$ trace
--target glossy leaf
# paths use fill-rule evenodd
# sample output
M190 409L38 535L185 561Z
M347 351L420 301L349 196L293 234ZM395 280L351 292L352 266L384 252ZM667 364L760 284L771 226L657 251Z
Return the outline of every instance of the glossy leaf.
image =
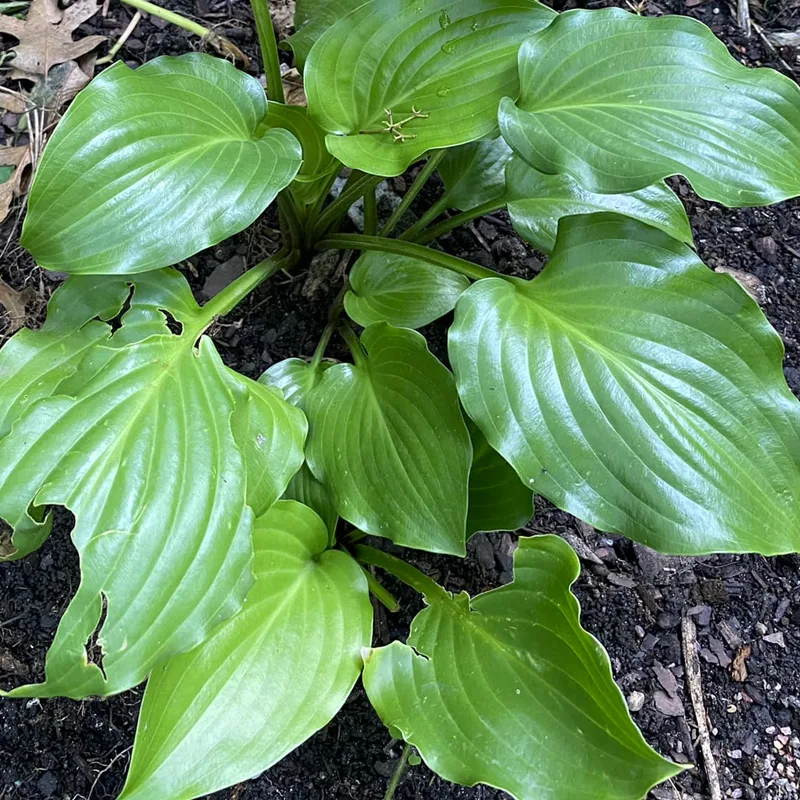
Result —
M166 270L137 277L127 309L124 305L132 290L123 278L73 277L53 295L46 325L41 332L21 331L0 353L0 407L11 410L4 419L5 437L0 440L0 514L15 530L13 545L23 553L37 547L50 525L43 509L53 505L65 506L76 516L72 539L81 560L82 580L62 619L46 661L46 682L16 689L12 696L108 695L139 684L157 663L200 643L221 620L237 611L250 583L252 510L246 505L253 467L246 440L261 433L273 463L260 465L264 482L279 494L301 464L305 422L302 413L275 397L241 440L230 421L243 416L243 407L260 401L252 386L223 365L210 339L200 336L212 319L197 307L186 282L177 272ZM183 326L180 334L170 333L162 308ZM123 311L117 330L104 322Z
M328 184L326 179L340 166L334 157L327 151L324 132L309 116L306 108L302 106L285 105L270 100L268 114L263 123L270 128L284 128L292 133L301 144L303 163L292 185L292 190L298 201L304 204L312 204Z
M490 446L485 437L471 421L468 425L473 448L473 459L469 482L469 504L467 524L468 535L478 532L515 531L528 523L533 515L533 492L521 480L511 465Z
M254 525L255 581L240 612L220 625L205 643L158 668L150 678L145 695L128 780L121 796L125 800L162 798L189 800L259 775L328 723L343 705L361 671L361 650L371 644L372 612L365 577L356 562L344 552L327 550L328 536L321 519L310 509L293 501L280 501Z
M73 273L135 273L173 264L244 229L258 217L301 168L301 152L298 142L287 130L259 128L267 112L267 102L259 82L220 59L201 54L159 58L133 71L121 62L105 70L80 93L48 142L32 187L22 241L42 267Z
M609 193L636 191L670 175L684 174L701 197L737 207L772 203L800 194L800 88L791 80L770 69L747 69L730 56L725 45L698 21L682 16L644 17L613 8L592 11L576 10L559 15L551 26L528 39L519 50L521 94L517 104L510 96L500 104L499 119L504 138L530 165L546 173L568 173L591 191Z
M440 163L438 169L445 185L448 206L463 211L467 211L494 200L501 202L504 198L506 186L505 170L513 152L501 136L469 143L449 150Z
M462 404L490 442L534 490L599 529L620 533L664 552L691 554L756 551L767 555L800 550L800 404L790 393L781 370L782 344L757 305L730 276L712 272L686 247L657 229L608 213L563 219L552 260L534 281L487 279L474 284L460 299L448 342Z
M453 597L443 591L425 597L429 606L414 619L407 645L398 642L372 651L366 661L363 679L368 696L385 724L415 746L430 768L447 780L467 785L482 783L504 790L518 800L639 800L657 783L677 774L681 769L660 757L646 744L630 717L623 697L613 681L609 659L599 643L580 626L578 602L569 589L580 573L578 560L568 545L555 535L519 539L513 583L470 599L465 593Z
M304 410L307 394L316 384L326 369L332 366L333 362L323 360L316 366L297 358L290 358L272 365L261 377L258 382L279 388L286 401ZM284 498L290 500L296 500L313 509L324 521L332 538L339 519L329 488L318 481L304 462L300 470L295 474L285 491Z
M540 251L550 254L555 243L558 223L562 217L599 212L615 212L641 221L660 229L680 241L691 244L693 240L691 228L684 206L675 193L662 181L638 191L625 194L604 194L589 192L567 175L548 175L533 169L516 156L509 163L506 171L508 211L515 229L518 234Z
M296 32L286 40L291 47L298 67L302 70L311 49L324 32L346 14L364 4L366 0L297 0L295 8L294 21Z
M376 175L397 176L429 150L463 144L491 134L497 127L497 110L501 97L518 94L519 83L515 57L522 40L549 24L555 13L533 0L422 0L412 3L402 0L372 0L342 17L319 38L308 58L304 74L310 114L330 135L326 138L329 151L347 165ZM392 109L391 122L405 121L396 132L404 142L385 126L390 121L386 109ZM414 118L414 108L424 116Z
M378 322L365 330L360 340L367 353L357 355L356 363L331 366L308 396L306 408L310 429L306 453L311 472L324 484L331 487L339 515L366 533L387 537L399 545L464 556L468 477L472 454L469 436L460 411L451 373L428 351L424 338L416 332Z
M376 322L385 321L397 327L420 328L452 310L461 294L469 285L468 279L459 274L413 258L368 250L360 256L350 273L350 290L345 294L344 303L348 316L364 327Z

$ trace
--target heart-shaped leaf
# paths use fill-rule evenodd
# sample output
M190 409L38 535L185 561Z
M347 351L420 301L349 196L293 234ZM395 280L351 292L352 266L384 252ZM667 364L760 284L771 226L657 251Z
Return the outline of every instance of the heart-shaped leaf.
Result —
M373 650L366 660L363 678L368 697L386 725L415 746L429 767L445 779L470 786L482 783L505 790L518 800L640 800L650 787L680 772L680 767L663 759L648 746L631 719L621 694L613 680L609 660L601 645L580 626L578 602L569 589L580 573L578 560L567 544L554 535L520 539L515 558L514 583L471 599L464 593L454 597L443 591L426 597L429 606L414 618L407 646L398 642Z
M478 532L515 531L530 521L533 513L533 493L529 487L522 483L518 475L508 462L490 446L485 437L473 423L469 422L468 426L473 446L473 459L469 482L469 504L467 526L468 536Z
M320 518L307 507L292 501L281 501L255 523L253 531L255 581L240 612L220 625L202 645L168 662L154 671L146 690L128 779L121 797L125 800L163 798L182 800L202 796L260 774L328 723L343 705L361 671L361 649L370 645L372 630L372 609L363 572L349 554L327 549L328 535Z
M378 322L365 330L360 341L366 352L355 352L356 363L331 366L308 396L306 406L310 428L306 454L310 468L319 481L331 488L339 514L364 532L388 538L399 545L464 556L468 481L472 452L468 433L460 411L452 375L428 350L424 337L413 331Z
M690 249L657 229L607 213L562 219L553 257L535 280L489 279L477 282L459 299L448 345L462 403L489 441L515 468L523 481L564 509L599 528L625 535L664 552L691 554L756 551L767 555L800 550L800 405L789 390L781 370L782 344L757 305L730 276L710 272Z
M171 265L246 228L296 176L302 159L299 142L287 130L261 128L268 106L260 83L223 60L200 54L156 58L135 71L120 62L105 71L79 94L47 144L32 187L21 241L42 267L73 273L134 273Z
M448 150L439 165L438 170L445 185L447 206L463 211L467 211L494 200L501 201L506 193L505 167L514 153L502 137L496 137L473 142Z
M767 205L800 194L800 87L772 69L747 69L730 56L725 45L698 21L682 16L643 17L615 8L589 11L575 10L560 14L551 26L528 39L519 50L521 94L517 103L510 96L500 104L499 119L504 138L530 165L546 173L568 173L593 192L616 193L636 191L670 175L686 175L700 196L731 206Z
M0 353L0 407L14 409L4 420L6 435L0 442L0 514L15 530L13 546L26 553L39 544L50 524L43 512L48 505L64 505L76 516L72 538L81 560L82 582L63 616L46 661L46 682L14 689L11 696L108 695L139 684L157 663L200 643L220 621L238 610L250 583L252 510L246 505L252 475L261 477L261 502L282 492L301 463L306 423L300 411L224 367L210 339L199 336L214 318L196 306L186 281L177 272L166 270L137 277L131 288L123 278L73 277L52 296L49 320L41 332L21 331ZM183 327L180 334L170 333L163 309ZM122 314L117 330L100 320ZM251 419L247 405L259 404L250 426L239 423ZM250 450L249 439L260 435L264 440ZM264 452L274 460L263 464Z
M420 328L452 310L461 294L469 285L468 279L459 274L413 258L369 250L361 255L350 273L350 290L345 294L344 303L348 315L359 324L365 327L375 322L385 321L397 327Z
M281 391L286 401L304 410L307 395L316 384L325 370L332 366L334 362L322 360L318 363L310 363L297 358L290 358L272 365L259 379L260 383L276 387ZM296 500L313 509L324 521L332 538L339 519L330 490L316 479L305 462L300 470L295 474L285 491L284 498L288 500Z
M540 251L550 254L555 243L559 219L567 216L610 211L634 218L660 229L680 241L691 244L693 240L691 228L684 206L675 193L662 181L638 191L624 194L604 194L589 192L567 175L548 175L533 169L518 157L513 157L506 169L508 212L517 233Z
M348 166L378 175L397 176L427 151L477 140L496 131L499 99L507 95L516 96L519 86L515 55L523 39L551 23L555 13L533 0L389 0L371 0L344 16L318 39L307 60L304 76L311 116L330 134L327 138L328 150Z

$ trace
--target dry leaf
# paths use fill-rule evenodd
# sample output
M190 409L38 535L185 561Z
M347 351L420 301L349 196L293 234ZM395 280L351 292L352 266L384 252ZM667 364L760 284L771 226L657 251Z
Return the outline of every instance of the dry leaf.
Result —
M7 315L7 320L5 334L11 335L22 327L26 318L26 292L21 293L14 290L0 279L0 305L5 308Z
M282 80L286 103L290 105L307 106L307 99L305 94L302 76L296 68L291 68L282 74Z
M46 75L53 65L76 60L94 49L107 39L102 36L88 36L74 42L72 38L73 32L99 10L97 0L77 0L63 10L58 8L57 0L33 0L25 20L21 20L9 15L0 15L0 32L8 34L18 39L20 43L13 48L15 54L11 65L17 70L34 75Z
M23 94L4 87L0 86L0 108L5 110L14 114L23 114L28 109L28 105Z
M751 653L751 646L748 644L743 644L737 651L731 665L731 674L734 681L743 682L747 679L748 674L746 662Z
M6 218L13 198L21 193L21 179L23 170L30 161L30 149L28 145L19 147L0 147L0 165L17 167L6 182L0 183L0 223Z
M754 275L750 273L732 268L721 266L717 266L714 272L728 274L732 276L752 298L762 305L766 302L766 291L761 281Z
M287 37L294 31L295 0L273 0L270 4L273 26L280 40Z

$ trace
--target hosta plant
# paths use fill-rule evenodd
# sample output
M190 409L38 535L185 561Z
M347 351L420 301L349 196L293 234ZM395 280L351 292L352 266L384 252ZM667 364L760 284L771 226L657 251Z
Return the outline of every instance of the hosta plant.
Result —
M123 800L182 800L204 795L262 773L332 719L359 678L382 721L446 780L499 787L520 800L634 800L681 769L651 750L631 720L601 645L581 627L572 585L580 569L574 552L557 536L520 537L512 583L474 597L451 593L375 538L406 548L463 557L475 531L516 530L530 519L534 492L595 527L673 554L728 552L786 553L800 550L800 408L781 375L782 344L753 299L728 275L713 273L696 256L685 210L665 178L682 174L700 196L727 206L764 205L800 195L800 88L774 71L744 68L702 24L684 17L645 18L617 9L556 13L534 0L299 0L291 51L303 72L308 108L284 105L276 43L264 0L253 0L268 87L222 60L200 54L159 58L138 69L112 65L81 92L49 140L33 184L22 240L40 266L70 275L53 296L43 328L18 332L0 352L0 515L7 524L2 558L19 559L40 547L50 533L53 506L71 510L82 578L54 636L42 682L9 689L8 697L107 696L148 681ZM214 323L276 273L314 269L316 252L350 250L352 267L315 351L275 364L258 378L227 367L213 342ZM283 245L200 307L176 264L251 225L277 200ZM536 278L511 277L446 253L436 245L441 235L483 214L506 208L517 233L550 260ZM419 591L426 602L405 640L373 648L371 593L392 607L384 572ZM416 176L389 219L377 219L375 187L411 169ZM417 329L446 318L448 350L433 354ZM438 173L444 189L426 210L419 190ZM325 356L332 336L340 334L351 358L338 363ZM363 232L354 232L347 211L363 199Z

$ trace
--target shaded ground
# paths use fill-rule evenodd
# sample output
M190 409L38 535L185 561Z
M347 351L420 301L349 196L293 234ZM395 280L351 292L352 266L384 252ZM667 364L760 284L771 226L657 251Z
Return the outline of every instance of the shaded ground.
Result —
M695 761L696 726L684 683L680 620L687 613L697 623L705 700L713 729L713 746L725 796L766 800L798 799L800 737L800 563L797 558L721 557L670 559L616 537L603 536L540 501L531 530L563 534L580 547L585 568L576 589L582 603L584 623L608 649L619 685L635 708L634 716L649 742L677 761ZM128 760L142 688L114 698L77 703L63 700L3 702L0 706L0 800L111 798L120 790ZM786 343L786 375L794 391L800 394L800 206L796 201L767 209L728 211L697 199L686 187L678 187L690 213L700 254L710 266L743 270L759 278L765 295L764 309ZM337 719L264 776L214 796L219 800L381 798L400 752L358 688ZM311 353L342 277L334 260L288 282L279 278L254 294L216 330L215 337L228 364L253 377L284 357ZM42 550L20 563L0 566L0 685L7 686L42 675L44 653L78 581L77 559L67 539L68 518ZM483 591L509 579L514 537L507 534L475 537L468 562L418 554L417 563L454 590ZM448 251L502 269L529 275L541 268L541 259L519 243L501 214L442 240ZM713 1L692 5L651 1L643 7L646 14L689 13L710 24L742 61L788 69L798 64L796 51L772 52L755 32L748 41L734 26L727 6ZM29 286L42 302L29 304L33 325L55 282L35 267L17 245L19 215L13 214L0 229L0 277L18 289ZM217 26L255 59L257 50L244 2L173 0L165 4ZM238 255L252 262L271 246L271 223L268 218L257 230L205 252L184 266L198 292L219 265ZM163 53L181 53L198 46L197 38L144 20L121 53L132 66ZM483 787L467 789L440 782L423 766L413 767L397 793L398 800L498 800L506 795ZM398 585L404 608L398 615L376 614L378 643L405 636L417 599ZM702 767L653 792L657 800L708 796ZM799 27L800 17L791 2L751 11L764 30ZM95 24L113 40L127 24L129 11L113 3L106 19ZM0 136L11 136L19 121L6 114ZM443 341L441 327L430 331L434 347ZM402 190L402 179L389 185Z

